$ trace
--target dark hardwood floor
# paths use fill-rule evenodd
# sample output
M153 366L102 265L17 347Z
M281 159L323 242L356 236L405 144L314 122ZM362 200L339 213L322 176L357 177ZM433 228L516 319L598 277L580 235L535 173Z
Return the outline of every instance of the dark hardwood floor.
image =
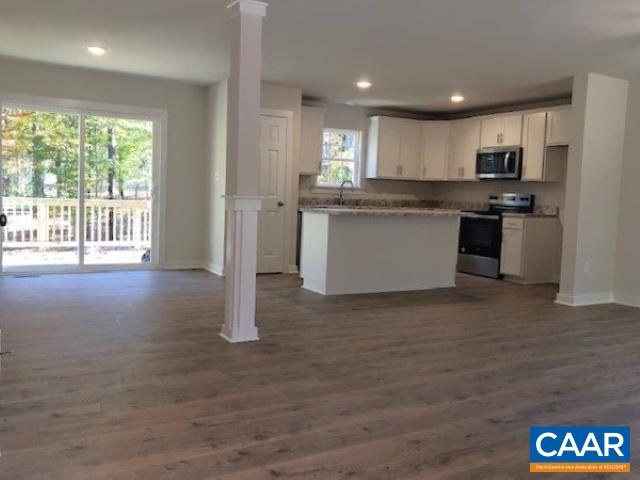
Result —
M533 425L576 424L629 425L632 429L633 477L640 471L640 310L615 305L575 308L554 305L554 287L526 287L461 275L458 289L390 294L325 297L301 290L295 276L264 276L259 278L258 318L261 342L231 346L217 335L223 318L223 280L201 271L61 275L26 278L0 278L0 325L4 349L14 353L3 357L0 378L0 480L39 479L347 479L528 479L528 428ZM545 473L544 478L566 478Z

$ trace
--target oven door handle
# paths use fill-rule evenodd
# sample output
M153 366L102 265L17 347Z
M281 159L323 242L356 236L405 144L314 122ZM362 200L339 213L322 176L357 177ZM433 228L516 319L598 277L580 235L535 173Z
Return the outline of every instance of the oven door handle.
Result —
M468 213L464 212L460 215L463 217L468 218L481 219L485 219L499 221L500 217L496 215L487 215L472 213Z

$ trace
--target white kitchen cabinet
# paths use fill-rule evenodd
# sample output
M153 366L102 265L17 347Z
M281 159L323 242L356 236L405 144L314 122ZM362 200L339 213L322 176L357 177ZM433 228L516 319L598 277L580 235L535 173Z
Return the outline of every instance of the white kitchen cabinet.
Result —
M547 124L549 116L548 112L537 112L524 115L523 124L523 154L522 181L556 182L560 180L562 175L563 167L566 163L567 152L567 148L563 146L551 146L547 147L546 142L547 128Z
M475 172L477 150L480 144L480 138L481 122L479 118L468 118L450 122L450 140L448 172L448 179L456 181L466 181L477 180Z
M504 279L520 283L552 283L558 281L560 269L561 229L558 217L542 217L527 215L504 215L502 221L502 238L500 268L500 273L504 275Z
M546 143L549 146L570 145L570 140L572 113L571 108L564 108L562 109L553 110L548 112Z
M399 161L400 170L399 175L404 178L411 179L419 179L422 165L422 122L420 121L402 119L400 123L401 140L400 141L400 163Z
M547 112L539 112L525 115L523 123L523 154L522 181L542 181L544 178L544 165L546 146L545 140L546 134Z
M370 119L367 173L367 178L410 179L419 179L422 162L421 155L422 146L421 139L422 129L420 121L389 117L377 116Z
M321 171L324 120L325 109L303 106L301 114L300 160L299 169L299 173L303 175L318 175Z
M500 269L501 273L517 276L522 276L523 236L523 230L504 228L502 234L501 260Z
M505 115L486 118L482 119L481 132L481 147L516 146L521 145L522 127L522 114L516 114L514 115Z
M450 133L450 122L446 121L426 121L422 123L422 164L421 179L426 180L447 180L448 164Z

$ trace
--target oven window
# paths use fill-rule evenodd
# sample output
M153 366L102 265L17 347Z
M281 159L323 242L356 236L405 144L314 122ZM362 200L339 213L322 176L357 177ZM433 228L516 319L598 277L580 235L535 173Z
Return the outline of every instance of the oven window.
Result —
M501 237L500 232L500 221L488 219L468 218L463 217L461 220L461 227L459 244L461 253L499 258Z

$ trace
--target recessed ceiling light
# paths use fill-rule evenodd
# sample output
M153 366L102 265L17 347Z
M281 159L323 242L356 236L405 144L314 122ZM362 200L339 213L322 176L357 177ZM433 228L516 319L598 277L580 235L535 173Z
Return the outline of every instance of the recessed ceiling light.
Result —
M367 89L371 87L372 85L373 84L369 81L365 80L361 80L357 82L356 85L359 89Z
M463 101L464 101L465 97L459 94L455 94L450 97L450 100L455 103L459 103Z
M102 47L98 46L87 46L87 51L93 55L97 56L101 56L105 54L106 53L106 49Z

